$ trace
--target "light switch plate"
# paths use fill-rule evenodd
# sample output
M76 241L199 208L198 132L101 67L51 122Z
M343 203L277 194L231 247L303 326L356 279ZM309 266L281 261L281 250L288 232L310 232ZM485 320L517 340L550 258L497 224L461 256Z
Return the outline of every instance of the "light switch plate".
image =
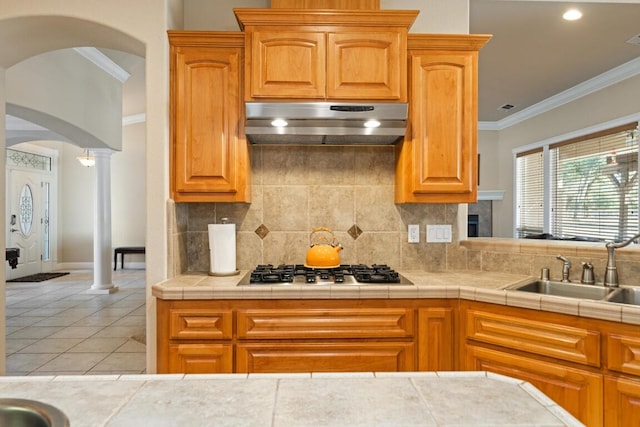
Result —
M420 231L419 230L419 225L417 224L409 224L408 227L408 243L419 243L420 240L419 235Z
M451 225L426 225L427 231L427 243L451 243L452 239Z

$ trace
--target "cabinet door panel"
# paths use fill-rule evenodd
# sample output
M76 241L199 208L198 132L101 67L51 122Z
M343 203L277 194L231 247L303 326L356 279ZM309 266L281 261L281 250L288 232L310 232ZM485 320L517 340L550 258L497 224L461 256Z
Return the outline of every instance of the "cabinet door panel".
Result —
M261 30L249 32L251 51L247 56L251 60L249 72L251 85L247 92L253 98L323 98L325 94L326 43L324 34L313 32L294 32Z
M210 192L233 193L238 190L236 167L236 152L239 117L239 72L241 55L239 49L177 48L175 58L175 135L174 190L178 192Z
M454 370L453 342L454 340L453 311L451 308L420 308L418 312L418 321L420 334L418 340L418 369L422 371L450 371Z
M231 373L233 368L233 349L231 344L172 344L169 348L169 365L166 371L159 366L160 373Z
M399 308L345 309L329 308L325 309L318 308L314 309L261 309L238 310L237 317L238 326L237 330L238 338L243 339L342 338L401 338L414 336L414 310Z
M350 32L329 33L327 47L327 97L333 99L370 99L393 100L406 100L406 45L402 42L406 39L400 31Z
M625 378L617 378L605 376L604 386L605 392L605 426L610 427L624 427L637 425L640 419L640 380L633 381Z
M415 35L409 38L409 125L404 139L396 145L395 203L475 203L477 199L477 72L478 50L490 38L486 36Z
M348 343L323 342L319 343L285 343L263 344L237 344L236 372L264 373L271 372L370 372L409 371L414 370L415 365L414 360L413 343Z
M601 426L603 422L603 380L601 374L579 369L568 367L479 347L467 345L466 352L466 370L484 370L520 379L531 383L587 426Z
M422 142L416 145L414 187L414 193L470 193L475 185L474 166L476 152L468 141L473 138L470 117L472 117L472 85L473 81L471 57L467 55L456 55L431 53L412 58L412 78L414 83L412 101L412 123L415 139Z

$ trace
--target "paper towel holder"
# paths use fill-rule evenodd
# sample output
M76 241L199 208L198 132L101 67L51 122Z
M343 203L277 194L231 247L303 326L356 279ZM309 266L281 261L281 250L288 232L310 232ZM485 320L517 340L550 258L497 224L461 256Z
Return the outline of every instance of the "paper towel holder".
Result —
M240 271L237 269L233 270L235 271L216 272L210 271L212 270L212 266L211 265L207 275L217 277L222 277L238 275ZM224 217L219 219L221 224L227 224L228 222L228 218L226 217ZM234 245L234 250L235 248L235 243Z

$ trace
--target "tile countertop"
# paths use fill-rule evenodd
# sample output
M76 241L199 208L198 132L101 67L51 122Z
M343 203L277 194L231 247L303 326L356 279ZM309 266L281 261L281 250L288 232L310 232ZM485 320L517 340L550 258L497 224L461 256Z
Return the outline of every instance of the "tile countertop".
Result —
M66 413L72 427L95 426L115 427L124 426L238 426L401 426L475 425L508 426L582 426L582 424L529 383L486 372L429 372L409 373L297 374L158 375L24 377L0 377L0 397L32 399L51 404Z
M414 285L352 285L320 286L314 285L238 286L238 283L249 271L240 271L238 275L222 277L209 276L205 273L182 275L151 286L153 296L165 300L226 299L349 299L456 298L559 313L632 324L640 325L640 306L636 306L606 302L537 294L505 289L511 286L532 281L538 278L523 275L469 270L434 272L400 270L401 274L414 283Z

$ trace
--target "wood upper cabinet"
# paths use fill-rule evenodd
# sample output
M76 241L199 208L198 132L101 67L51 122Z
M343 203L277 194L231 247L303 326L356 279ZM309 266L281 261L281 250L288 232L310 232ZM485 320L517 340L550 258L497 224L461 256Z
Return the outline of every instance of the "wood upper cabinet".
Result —
M271 0L270 4L272 8L287 8L310 9L380 9L380 0Z
M474 203L477 199L477 69L478 51L491 36L477 35L409 35L409 124L405 138L396 146L396 203Z
M246 36L245 100L278 99L311 99L406 101L407 97L407 41L407 30L417 15L417 11L373 10L337 10L329 14L316 10L305 10L304 15L294 9L233 9L244 28Z
M171 51L170 73L171 81L171 156L171 195L176 202L250 202L250 174L247 142L243 134L241 122L243 115L241 91L241 82L244 36L240 33L197 32L179 32L169 31Z
M323 98L325 94L326 45L324 34L316 32L288 31L273 29L262 29L251 32L249 37L251 49L247 49L248 56L251 67L247 71L247 88L246 93L248 99L269 98Z

